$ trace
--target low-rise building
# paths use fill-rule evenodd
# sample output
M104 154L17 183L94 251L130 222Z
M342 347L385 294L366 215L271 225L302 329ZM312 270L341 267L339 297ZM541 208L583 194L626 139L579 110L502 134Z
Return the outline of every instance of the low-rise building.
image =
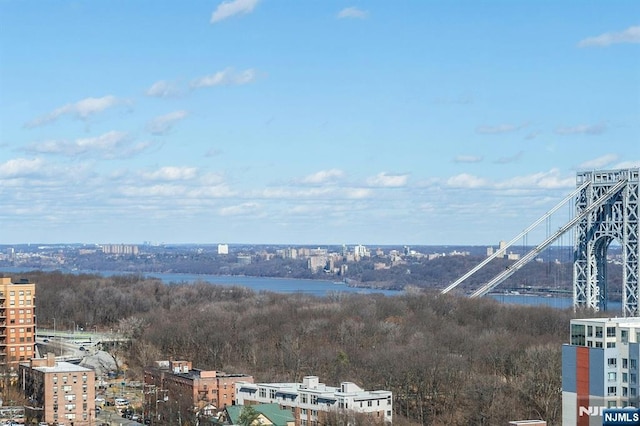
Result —
M254 415L249 417L254 419L252 424L279 426L295 426L295 419L291 411L282 409L276 404L260 404L251 406L228 406L222 413L219 418L219 423L227 425L232 425L241 424L243 414L244 410L248 407L252 410Z
M152 392L157 402L156 394L160 393L162 397L166 397L172 400L191 400L194 407L201 408L209 404L221 409L235 404L235 383L239 381L253 383L253 377L245 374L228 374L224 372L212 370L204 370L193 368L191 361L158 361L154 366L146 368L144 380L147 392Z
M392 423L392 392L384 390L367 391L351 382L344 382L338 387L327 386L319 381L318 376L305 376L302 383L260 383L240 382L236 383L236 403L240 405L246 405L270 403L278 403L281 408L290 410L295 414L296 424L301 426L322 424L323 420L333 415L347 415L354 414L371 416L371 424Z
M20 363L19 368L19 387L32 405L27 408L27 413L38 413L32 420L41 422L72 424L76 426L92 425L95 421L95 375L93 370L66 362L56 361L54 354L49 353L43 358L33 358L27 363Z

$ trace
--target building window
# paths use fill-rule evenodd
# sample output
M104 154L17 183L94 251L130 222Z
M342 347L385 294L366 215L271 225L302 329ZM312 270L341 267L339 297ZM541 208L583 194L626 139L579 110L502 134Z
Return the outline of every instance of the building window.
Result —
M622 387L622 396L624 397L628 396L628 388L626 387Z
M301 396L301 403L306 404L308 401L307 394L303 393L299 396Z
M622 358L622 368L627 369L628 367L628 359L626 358Z
M598 338L602 338L603 336L603 328L600 326L596 326L595 330L595 337Z
M588 327L587 325L587 336L589 337L593 337L593 326L589 325Z
M615 358L608 358L607 363L608 367L612 368L616 367L617 363L617 359Z
M607 388L607 395L610 396L616 396L617 390L618 389L614 386L611 386Z
M625 344L628 343L628 330L621 330L621 342Z
M264 388L259 388L259 396L263 398L266 398L266 389Z
M271 399L275 399L276 397L276 390L274 389L270 389L269 394Z
M623 372L622 375L622 382L624 383L628 383L628 373Z
M616 372L609 372L608 375L608 381L616 381Z
M607 337L615 337L616 335L616 331L615 327L607 327L606 329L607 333Z
M616 343L614 342L607 342L607 348L614 348L616 347Z
M630 359L630 369L634 370L637 369L637 360L635 359Z
M581 324L571 324L571 345L585 346L585 325Z

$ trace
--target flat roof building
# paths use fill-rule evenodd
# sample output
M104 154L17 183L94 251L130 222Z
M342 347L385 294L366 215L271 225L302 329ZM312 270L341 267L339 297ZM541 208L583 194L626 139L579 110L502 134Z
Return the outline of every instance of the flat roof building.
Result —
M333 415L366 415L371 417L371 424L392 423L392 392L383 390L367 391L351 382L342 382L339 387L333 387L320 383L318 376L305 376L302 383L236 383L236 403L240 405L246 405L270 403L278 403L281 408L290 410L295 414L296 424L305 425L321 424L324 418Z
M194 407L201 408L210 404L219 409L235 404L235 383L239 381L253 383L253 377L246 374L230 374L220 371L193 368L191 361L157 361L154 366L145 368L144 382L147 389L147 394L153 393L154 402L165 397L169 400L185 405L184 409L188 407L193 412Z
M33 358L27 363L20 363L19 368L19 375L18 379L20 388L32 405L27 411L39 413L38 418L33 420L40 422L73 424L75 426L92 425L95 421L95 375L93 370L66 362L56 361L54 354L48 353L45 358Z
M0 277L0 364L16 370L19 362L26 361L35 355L36 316L35 311L35 284L23 279L13 283L12 278Z
M595 318L570 320L570 343L562 346L562 391L563 425L602 425L602 411L607 408L634 406L639 407L640 384L638 367L640 360L640 318L636 317L626 318Z

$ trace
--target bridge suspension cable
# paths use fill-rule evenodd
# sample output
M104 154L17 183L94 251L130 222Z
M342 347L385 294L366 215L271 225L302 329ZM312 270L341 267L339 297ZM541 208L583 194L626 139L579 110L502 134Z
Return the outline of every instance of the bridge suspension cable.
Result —
M485 295L531 260L552 243L593 211L601 206L627 184L627 180L622 178L617 184L612 187L603 195L585 209L580 215L576 216L563 226L556 232L520 259L470 295L471 298L481 297Z
M568 195L559 203L515 237L506 244L473 268L468 272L441 291L442 294L445 294L452 290L491 261L497 257L504 254L507 249L525 235L549 217L574 197L590 183L589 181L585 181L581 185Z

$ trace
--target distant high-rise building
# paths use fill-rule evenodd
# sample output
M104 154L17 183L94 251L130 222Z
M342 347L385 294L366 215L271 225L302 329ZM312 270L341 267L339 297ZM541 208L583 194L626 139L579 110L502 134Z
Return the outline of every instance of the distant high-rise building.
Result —
M229 253L229 249L228 244L218 244L218 254L221 255L226 255Z
M369 251L365 246L361 245L356 245L354 248L354 254L355 256L360 258L364 257L368 257L370 256L370 252Z
M139 249L137 245L115 244L107 244L101 246L103 253L107 254L128 255L139 255Z
M0 317L4 317L0 321L0 365L4 365L12 369L16 368L20 361L25 361L33 357L35 352L36 317L35 312L35 284L23 279L13 283L11 279L2 277L0 281Z

